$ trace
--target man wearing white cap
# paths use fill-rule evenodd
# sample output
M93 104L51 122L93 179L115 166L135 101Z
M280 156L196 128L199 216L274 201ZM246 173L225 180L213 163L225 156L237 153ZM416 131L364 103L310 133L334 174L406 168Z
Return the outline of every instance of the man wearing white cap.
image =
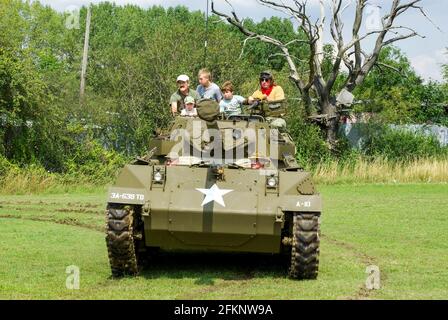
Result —
M179 113L185 108L185 97L189 96L193 97L196 101L200 99L199 94L194 90L189 88L190 80L188 76L183 74L177 77L177 82L178 90L170 97L171 110L174 116Z

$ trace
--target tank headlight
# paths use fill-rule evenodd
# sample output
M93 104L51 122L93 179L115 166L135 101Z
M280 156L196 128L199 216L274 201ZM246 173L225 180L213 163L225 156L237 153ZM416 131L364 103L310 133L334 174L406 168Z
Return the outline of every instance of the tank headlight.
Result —
M160 187L164 186L165 182L166 176L165 177L166 172L164 168L156 167L153 172L152 177L152 181L153 187Z
M154 180L157 182L161 182L163 180L163 176L161 172L156 172L154 175Z
M274 176L272 176L267 179L267 187L270 188L276 188L278 184L278 179Z
M240 130L235 129L234 131L233 129L233 133L232 135L234 140L237 140L241 138L242 136L242 134Z

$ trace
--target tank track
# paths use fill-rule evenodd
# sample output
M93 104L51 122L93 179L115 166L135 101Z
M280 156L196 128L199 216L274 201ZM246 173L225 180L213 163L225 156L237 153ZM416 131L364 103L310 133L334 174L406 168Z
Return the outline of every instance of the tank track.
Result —
M128 275L137 275L139 271L139 266L136 245L138 241L135 236L135 213L134 208L130 206L108 205L106 212L106 240L110 265L111 266L112 276L117 277Z
M289 271L289 277L293 279L316 279L318 274L320 235L320 226L319 215L312 213L304 213L294 212L293 217L291 259Z

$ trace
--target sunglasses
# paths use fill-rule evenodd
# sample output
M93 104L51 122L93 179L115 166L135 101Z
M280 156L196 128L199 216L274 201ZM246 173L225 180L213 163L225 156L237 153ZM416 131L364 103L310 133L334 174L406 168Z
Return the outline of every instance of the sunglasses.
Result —
M271 80L268 78L260 78L260 82L268 82Z

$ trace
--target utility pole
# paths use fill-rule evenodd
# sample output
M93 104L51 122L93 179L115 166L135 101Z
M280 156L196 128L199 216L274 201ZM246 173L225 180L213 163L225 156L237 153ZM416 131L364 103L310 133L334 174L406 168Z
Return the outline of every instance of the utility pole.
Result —
M209 20L209 0L207 0L206 5L206 18L205 33L204 52L204 63L203 67L207 67L207 56L208 38Z
M91 12L90 3L87 9L86 28L85 33L84 50L83 54L82 67L81 75L80 96L80 103L82 104L84 101L85 88L86 78L87 69L88 57L89 42L90 32L91 16Z

